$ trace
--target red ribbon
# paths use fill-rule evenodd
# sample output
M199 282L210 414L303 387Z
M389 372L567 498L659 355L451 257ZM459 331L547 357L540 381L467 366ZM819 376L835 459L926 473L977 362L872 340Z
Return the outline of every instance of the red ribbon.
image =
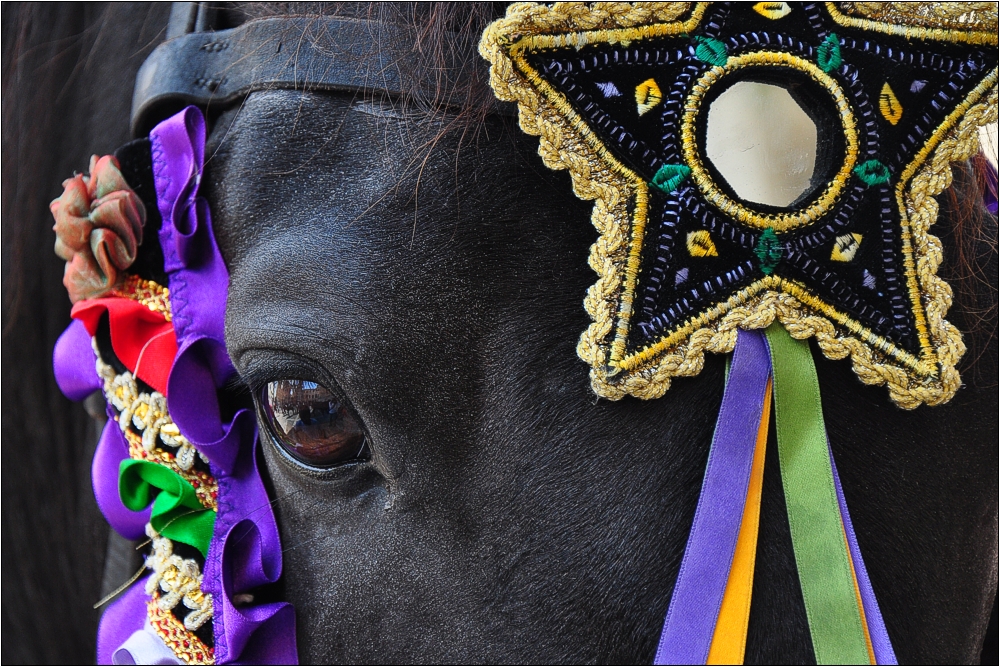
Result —
M113 297L80 301L75 304L71 312L72 317L82 322L91 336L96 335L99 322L104 313L108 314L112 347L117 357L132 374L162 394L167 396L167 380L178 348L175 333L172 324L166 320L162 314L154 312L142 304L127 298Z

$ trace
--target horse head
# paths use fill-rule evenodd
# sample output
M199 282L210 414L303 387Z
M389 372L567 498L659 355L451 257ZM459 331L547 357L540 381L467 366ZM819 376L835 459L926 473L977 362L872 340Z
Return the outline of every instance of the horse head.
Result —
M132 126L140 134L189 101L205 106L208 125L201 190L229 277L224 344L237 374L229 386L237 407L255 405L265 477L280 532L283 567L280 584L261 593L295 606L299 657L306 662L649 662L656 649L694 519L728 373L724 354L707 354L656 398L598 397L575 349L590 320L580 303L595 281L602 234L588 222L592 204L576 197L569 173L544 168L537 139L521 132L513 106L491 100L485 63L473 49L490 16L482 7L309 19L241 16L240 34L211 33L206 13L174 16L176 54L183 40L200 39L199 49L156 61L139 76ZM965 335L964 386L947 404L903 411L883 387L861 383L846 359L830 359L811 341L827 433L861 549L894 649L902 661L970 661L977 657L996 582L996 336L996 286L995 218L987 217L975 171L959 164L950 196L941 196L942 274L957 287L948 318ZM749 662L809 662L816 659L800 586L773 425L768 433L745 659ZM191 62L225 50L243 50L219 76L204 74ZM266 69L278 53L303 66L303 79L283 79Z

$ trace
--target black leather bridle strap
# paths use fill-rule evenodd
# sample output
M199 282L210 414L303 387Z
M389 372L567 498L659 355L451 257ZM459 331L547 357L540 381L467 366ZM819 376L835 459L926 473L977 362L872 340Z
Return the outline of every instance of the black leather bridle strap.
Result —
M486 65L471 46L448 51L449 64L430 73L411 66L419 55L414 49L414 33L404 27L372 21L330 18L292 17L259 19L229 30L188 33L168 40L154 50L138 72L133 98L131 127L134 136L142 136L166 112L173 112L183 105L192 104L207 108L214 105L226 105L254 91L280 89L319 91L364 92L392 97L417 96L443 106L462 106L463 83L475 76L485 78ZM514 105L491 103L490 112L513 116Z

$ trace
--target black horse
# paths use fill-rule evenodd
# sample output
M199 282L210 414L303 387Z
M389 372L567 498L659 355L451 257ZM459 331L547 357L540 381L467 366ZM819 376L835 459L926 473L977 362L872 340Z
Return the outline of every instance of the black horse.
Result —
M659 400L596 401L574 346L589 320L579 303L595 276L584 260L597 234L588 222L590 205L573 197L567 174L546 170L511 115L491 113L483 60L470 59L459 84L446 78L398 97L282 90L259 91L208 114L211 123L204 190L231 277L226 342L248 394L281 379L305 379L324 385L352 407L368 436L371 457L321 473L308 471L267 442L263 448L285 550L281 596L296 605L300 656L304 662L650 662L693 516L723 386L724 358L709 355L700 376L680 380ZM4 54L4 602L4 661L59 661L87 656L95 618L87 607L100 596L108 541L86 484L92 435L84 412L61 399L45 366L55 338L68 320L46 207L62 178L126 140L130 80L167 20L163 7L52 8L4 6ZM935 231L946 248L941 273L956 290L949 317L965 334L964 386L948 405L905 412L891 404L884 388L862 385L845 361L828 361L814 348L828 430L862 550L900 662L977 662L997 588L997 221L983 210L981 170L958 164ZM813 659L772 440L768 449L746 662L810 663ZM297 13L332 11L414 28L418 39L406 71L436 72L504 7L432 5L295 7ZM283 7L239 6L218 11L202 29L230 27ZM131 573L110 564L111 589Z

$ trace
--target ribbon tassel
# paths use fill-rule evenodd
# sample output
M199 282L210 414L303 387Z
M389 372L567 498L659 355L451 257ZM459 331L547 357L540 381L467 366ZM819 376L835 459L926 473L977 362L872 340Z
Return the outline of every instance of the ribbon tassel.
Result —
M773 367L776 432L781 472L792 544L817 664L869 664L869 657L837 495L835 490L817 377L808 343L793 339L780 324L772 324L766 331Z
M694 520L664 625L654 664L707 664L718 616L723 602L741 528L750 480L755 447L766 400L770 364L765 340L759 333L740 330L722 402Z
M755 563L764 462L772 395L781 475L793 548L817 664L896 664L896 659L856 539L826 433L817 376L808 343L794 339L777 322L765 331L739 331L695 516L657 650L654 664L741 664L744 659Z
M739 536L722 604L719 613L708 657L707 664L742 664L744 659L755 566L765 455L770 417L772 382L768 378L754 453L749 488L747 494Z

